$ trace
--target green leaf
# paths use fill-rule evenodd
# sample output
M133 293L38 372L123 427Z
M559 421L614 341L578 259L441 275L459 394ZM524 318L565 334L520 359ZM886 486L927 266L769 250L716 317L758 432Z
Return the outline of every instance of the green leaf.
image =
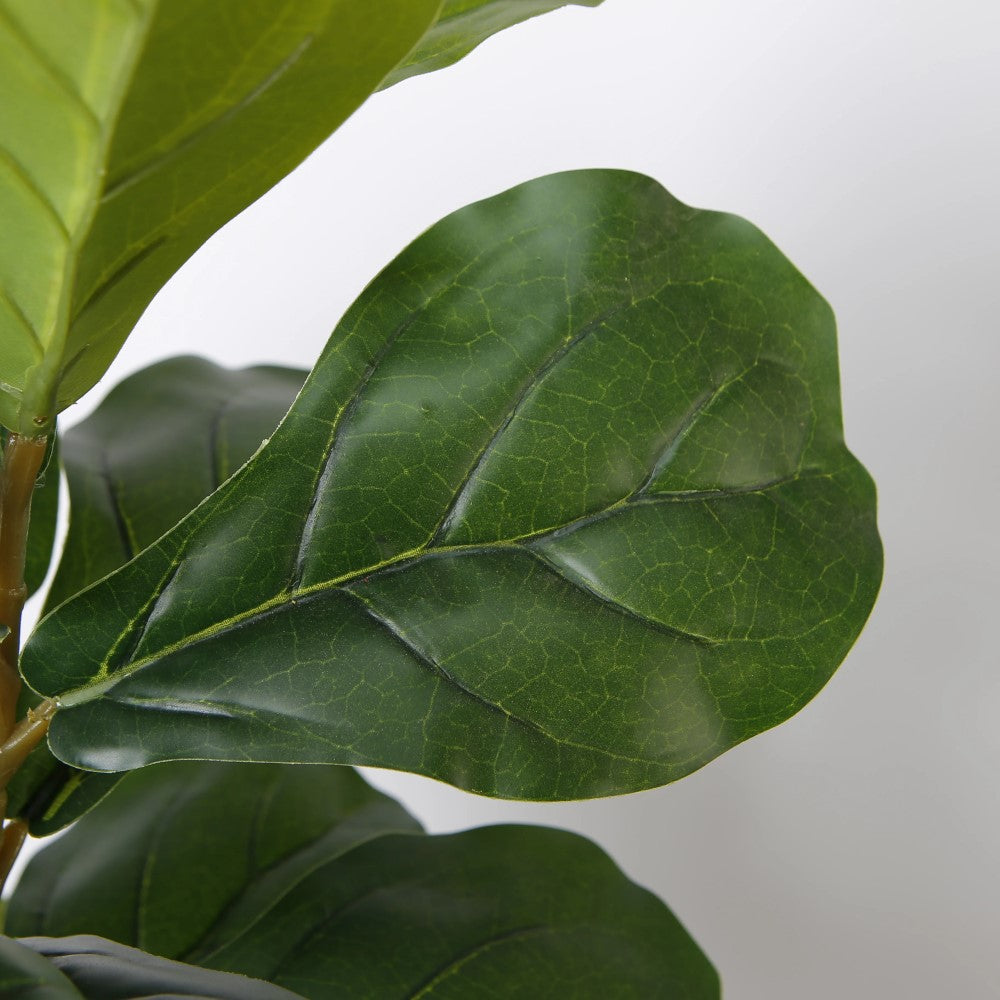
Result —
M7 937L0 936L0 995L7 1000L80 1000L83 996L69 979L64 976L54 965L31 949L20 944Z
M63 460L69 486L71 518L63 553L48 599L49 610L125 563L173 526L241 466L273 431L302 385L306 372L267 365L232 372L200 358L180 357L161 362L130 376L115 388L92 415L66 433Z
M567 832L528 827L493 827L451 836L425 837L401 808L374 791L350 770L181 762L133 772L105 801L32 859L10 903L9 926L15 934L70 934L89 930L170 958L265 978L311 998L525 997L547 996L556 982L560 998L718 998L717 974L684 929L655 897L631 883L595 845Z
M35 952L40 961L55 968L60 976L46 992L36 991L22 994L28 1000L58 1000L83 997L87 1000L125 1000L190 997L200 1000L297 1000L296 995L277 986L238 975L222 973L174 962L90 935L80 935L66 938L25 937L16 943L20 950Z
M131 774L113 794L32 859L10 903L6 930L18 936L93 933L169 958L185 958L223 923L230 924L249 909L257 916L315 868L379 834L390 832L420 832L419 824L398 804L369 787L351 768L295 765L244 765L178 761Z
M436 22L405 61L390 74L382 85L384 89L412 76L440 69L457 62L483 41L494 34L522 21L569 5L597 7L604 0L444 0L441 12Z
M301 0L293 4L247 3L243 0L114 0L69 4L48 0L2 0L0 10L0 217L5 221L0 260L0 424L35 434L99 379L155 292L206 238L273 185L339 126L375 89L435 21L441 0L382 0L375 11L355 0Z
M120 774L84 771L68 766L55 758L44 743L33 751L8 784L8 816L17 817L27 823L30 834L35 837L45 837L57 832L91 808L119 782ZM36 706L39 700L30 690L23 690L18 706L18 716L23 717L27 709Z
M833 319L826 304L762 234L741 219L683 207L647 177L616 171L583 171L546 177L454 214L416 241L368 288L340 325L293 407L265 449L179 525L130 563L45 618L25 649L22 669L33 688L62 701L48 735L57 757L87 769L122 770L170 758L254 759L368 764L417 771L484 794L544 799L619 793L667 783L794 713L820 689L847 652L870 610L882 571L872 483L842 442Z
M91 416L65 434L64 461L71 501L70 524L59 567L46 600L50 609L114 570L169 529L250 457L277 425L303 382L306 372L266 365L233 372L198 358L174 358L140 371L119 384ZM34 837L53 834L95 804L118 779L66 767L41 744L8 786L10 814L26 820ZM21 711L36 703L36 699L23 703Z

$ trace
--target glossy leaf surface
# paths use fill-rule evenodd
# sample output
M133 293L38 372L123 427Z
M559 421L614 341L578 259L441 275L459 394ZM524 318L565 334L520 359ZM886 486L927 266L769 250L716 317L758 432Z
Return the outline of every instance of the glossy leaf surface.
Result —
M202 359L186 357L160 362L123 380L89 418L67 431L63 452L71 503L70 523L59 566L47 598L47 608L55 606L117 568L175 524L253 454L285 414L307 373L268 365L233 372ZM40 745L9 785L10 813L27 820L33 836L51 835L90 807L113 786L115 778L70 768L53 758L46 744ZM20 714L34 701L23 703Z
M496 33L535 16L568 6L598 6L603 0L444 0L441 12L436 22L405 61L390 74L382 86L385 88L415 75L446 67L458 61L484 40Z
M166 960L89 934L63 938L36 937L19 939L17 945L50 964L70 986L72 992L64 992L62 981L58 982L58 992L31 992L24 994L25 1000L58 1000L83 997L87 1000L146 1000L190 997L199 1000L296 1000L296 994L269 983Z
M586 1000L598 996L700 1000L718 997L718 980L710 964L671 913L652 895L629 882L597 847L570 833L530 827L493 827L451 836L425 837L401 808L372 790L350 769L181 762L129 774L111 796L32 860L10 903L9 924L14 933L73 933L86 929L174 958L271 980L307 997L336 999L494 996L536 998L558 986L558 996Z
M22 667L35 690L62 698L48 736L56 756L86 768L118 770L178 757L359 762L421 772L485 794L545 799L620 793L676 780L737 743L787 718L817 692L847 652L871 608L882 568L870 479L842 443L833 320L826 304L759 231L737 218L683 207L647 177L615 171L582 171L541 179L456 213L418 239L370 286L344 319L288 416L265 448L185 521L133 561L47 617L27 646Z
M293 4L248 4L243 0L117 0L68 4L45 0L2 0L0 14L0 217L5 221L0 260L0 424L31 433L50 425L55 413L79 397L99 379L145 307L164 282L205 239L284 176L354 111L435 22L440 0L381 0L376 6L351 0L300 0Z

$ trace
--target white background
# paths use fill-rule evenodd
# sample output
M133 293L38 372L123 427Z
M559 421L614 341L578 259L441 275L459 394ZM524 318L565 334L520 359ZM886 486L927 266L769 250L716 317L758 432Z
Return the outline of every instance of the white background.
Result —
M1000 153L1000 3L989 0L609 0L599 9L570 8L496 37L455 68L407 83L373 99L298 171L211 241L155 300L103 385L170 353L202 353L233 367L267 360L310 366L345 307L397 250L449 211L536 175L579 166L623 167L649 173L688 204L739 212L765 230L835 306L839 320L847 440L879 483L887 568L883 590L867 630L827 689L791 722L740 747L675 786L624 798L546 806L490 802L429 781L377 771L370 777L405 800L432 831L512 819L561 825L597 838L631 876L666 899L719 966L729 1000L997 997L1000 908L998 601L998 438ZM66 426L92 409L103 387L65 417Z

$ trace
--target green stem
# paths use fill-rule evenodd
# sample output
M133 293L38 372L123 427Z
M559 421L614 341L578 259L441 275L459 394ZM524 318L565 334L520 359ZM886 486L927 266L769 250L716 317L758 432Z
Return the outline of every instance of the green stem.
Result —
M0 475L0 625L10 630L0 643L0 742L5 741L15 728L17 703L21 686L18 664L21 618L27 594L24 575L32 493L46 452L47 442L46 438L33 438L11 433L4 451L2 471Z

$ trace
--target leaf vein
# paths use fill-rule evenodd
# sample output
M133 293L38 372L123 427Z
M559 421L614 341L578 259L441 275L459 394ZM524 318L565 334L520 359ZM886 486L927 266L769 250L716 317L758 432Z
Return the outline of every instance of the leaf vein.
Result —
M38 183L28 170L14 155L8 147L0 145L0 160L21 185L22 189L26 191L55 226L63 243L67 243L70 239L70 234L66 224L58 210L47 193Z
M98 132L102 128L98 116L86 101L75 83L26 30L4 5L0 5L0 17L25 51L29 53L37 64L45 73L63 92L77 110L82 113L93 131Z
M405 1000L419 1000L430 995L437 985L458 972L462 967L498 945L522 938L551 932L550 928L544 925L531 925L511 929L495 935L475 945L459 956L449 960L438 969L429 974Z
M218 116L122 177L114 179L106 188L101 199L102 203L108 202L179 157L187 150L218 130L249 107L290 71L315 41L315 36L311 34L304 37L297 47L270 73L236 103Z
M592 333L600 328L613 316L624 311L631 303L621 303L607 310L586 324L575 334L566 339L554 350L517 395L496 430L479 453L456 491L453 499L435 528L429 544L433 545L435 541L446 536L463 506L472 487L473 479L482 468L512 422L534 392L540 387L551 370L568 354Z
M523 550L528 552L543 568L561 580L613 612L636 621L645 626L673 638L692 642L704 646L713 647L723 644L725 640L702 635L669 625L642 614L617 601L581 580L568 576L560 566L542 553L532 548L527 547Z

